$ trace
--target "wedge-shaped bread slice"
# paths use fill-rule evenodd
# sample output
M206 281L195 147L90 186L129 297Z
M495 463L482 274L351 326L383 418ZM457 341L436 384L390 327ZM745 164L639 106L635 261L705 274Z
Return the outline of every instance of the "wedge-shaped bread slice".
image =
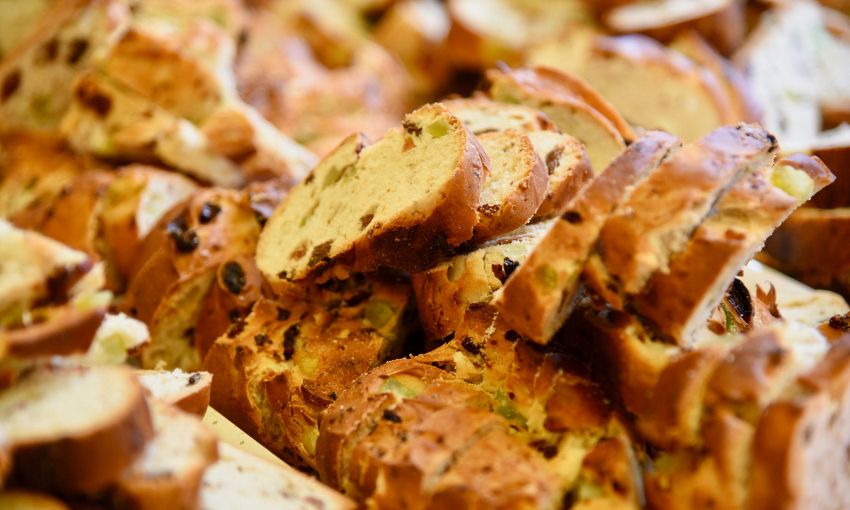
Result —
M187 413L203 416L209 404L212 381L212 375L208 372L185 372L179 369L171 371L159 370L143 370L136 373L139 381L150 396L154 399L176 407Z
M452 114L462 121L467 128L476 136L489 132L512 129L528 133L534 131L545 130L556 131L557 127L541 111L531 107L519 104L501 103L482 97L475 97L471 98L461 98L445 100L441 102Z
M474 229L474 237L476 241L482 241L514 230L526 224L533 216L544 199L548 190L548 173L530 138L516 129L481 134L478 139L487 155L490 163L490 171L481 190L478 208L479 220Z
M41 370L20 378L15 385L0 395L0 430L8 440L13 452L13 472L30 486L48 488L68 492L94 492L104 488L114 480L141 455L146 443L153 435L151 420L141 387L130 370L116 367Z
M488 303L496 292L524 260L550 228L551 221L529 225L489 241L471 253L459 255L424 272L412 275L412 281L417 300L420 321L431 339L441 339L455 332L462 323L468 309L482 306Z
M55 131L71 101L71 84L78 73L91 67L116 37L126 29L131 17L128 4L120 0L75 0L67 2L54 3L41 17L30 34L12 53L5 55L0 70L0 84L2 88L0 95L0 125L4 130L17 129Z
M708 215L716 201L740 180L766 166L771 166L778 147L776 138L757 126L741 124L719 128L697 142L690 144L668 160L636 188L627 201L623 202L607 221L600 233L597 253L591 259L585 272L589 284L612 305L623 309L625 296L638 294L655 272L668 273L671 258L685 246L692 232Z
M7 510L71 510L66 504L55 498L45 494L19 490L4 490L0 492L0 508Z
M654 172L680 143L675 137L659 132L650 132L634 141L604 172L589 183L571 202L565 213L558 219L524 262L507 281L504 288L493 301L506 322L519 333L541 343L547 343L568 316L579 287L579 278L584 263L591 254L604 223L620 202L628 198L635 185Z
M519 70L488 71L488 77L492 84L488 93L497 101L523 104L541 110L562 132L578 138L585 146L594 172L599 174L625 147L625 138L616 119L623 120L617 115L613 121L606 112L601 112L564 84L568 78L561 80L551 78L558 73L541 74L540 70L517 69Z
M150 510L168 508L197 508L202 478L205 472L217 459L217 440L215 434L204 425L198 417L187 414L158 401L151 401L150 406L155 435L146 445L142 455L119 476L114 488L114 496L117 506Z
M587 183L592 178L592 169L586 152L582 144L578 139L571 136L550 131L534 131L528 133L538 155L545 164L549 176L548 191L546 196L531 221L537 221L557 217L564 213L569 203Z
M294 188L267 223L259 242L257 253L258 266L271 283L301 279L336 260L357 270L374 268L383 265L411 268L421 267L442 251L470 239L478 217L476 209L487 167L486 156L462 123L442 106L434 104L424 106L406 116L401 129L394 129L374 145L367 145L357 136L349 137L320 163L302 184ZM352 200L352 195L373 196L374 200Z
M710 216L698 226L680 252L671 259L668 272L655 273L645 288L635 300L634 305L641 315L651 320L662 334L681 346L690 344L696 331L703 327L710 314L719 305L725 290L732 282L738 272L762 247L775 228L789 216L793 210L834 179L833 175L819 160L800 154L778 161L776 166L757 169L742 179L717 201Z
M738 49L743 41L746 29L744 6L738 0L711 0L700 2L691 2L687 0L655 0L647 2L632 2L605 12L604 22L607 27L617 33L643 33L663 42L668 42L684 30L696 30L705 37L722 53L728 54Z
M647 37L634 35L615 37L594 36L581 51L572 48L574 38L568 37L549 43L529 56L531 64L553 67L576 75L585 80L604 97L632 124L649 129L663 129L688 141L693 141L720 126L734 121L728 98L712 76L682 55ZM629 87L621 86L628 81Z
M244 183L244 178L238 166L230 160L213 150L208 139L192 124L158 107L140 95L119 85L103 74L90 72L82 75L74 82L71 105L62 121L61 129L73 147L82 152L108 158L129 158L145 160L157 160L204 181L219 185L236 186Z
M262 510L271 510L283 508L297 510L312 510L318 507L330 510L353 510L357 507L354 502L310 477L286 465L272 463L225 443L219 443L219 460L208 469L204 475L201 486L199 510L225 510L242 506Z
M129 283L124 304L125 311L147 324L151 332L151 342L142 351L142 363L145 368L153 368L160 360L166 364L165 368L199 369L202 360L196 330L205 298L214 282L220 279L231 294L259 298L259 277L250 257L255 249L260 229L246 194L231 190L210 188L199 191L164 215L142 244ZM219 332L207 330L206 334L215 337L227 328L225 323Z

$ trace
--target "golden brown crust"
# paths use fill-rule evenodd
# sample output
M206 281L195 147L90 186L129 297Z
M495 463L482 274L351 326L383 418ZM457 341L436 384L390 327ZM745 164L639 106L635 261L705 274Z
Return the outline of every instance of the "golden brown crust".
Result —
M67 304L49 311L45 322L15 329L5 332L6 351L8 355L24 358L29 357L52 356L86 352L105 316L106 311L103 307L84 311L78 310L75 304Z
M824 163L836 176L837 180L814 196L808 205L815 207L828 209L829 208L850 207L850 169L850 147L845 146L815 147L812 153Z

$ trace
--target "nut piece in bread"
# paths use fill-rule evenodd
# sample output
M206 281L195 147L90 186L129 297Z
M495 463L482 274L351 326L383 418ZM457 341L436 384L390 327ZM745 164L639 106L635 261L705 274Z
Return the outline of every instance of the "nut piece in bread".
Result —
M593 180L571 201L564 214L558 219L520 267L507 281L504 288L494 301L495 306L501 311L503 319L520 334L541 343L547 343L568 316L580 285L579 278L585 262L591 255L600 231L608 217L622 200L626 200L636 185L653 172L679 147L680 143L675 137L662 132L649 132L636 140L600 175Z
M185 372L179 369L171 371L161 370L140 370L137 374L139 381L147 392L153 399L178 408L187 413L203 416L209 404L212 381L212 375L208 372Z
M122 473L115 483L113 497L117 506L145 510L156 510L166 508L197 508L202 478L205 472L217 459L217 438L198 417L188 414L157 401L150 401L150 407L154 430L154 435L146 445L140 457Z
M68 492L92 493L104 488L141 455L146 443L154 435L151 420L142 389L131 370L117 367L42 369L19 378L15 385L0 394L0 430L7 439L13 452L13 474L29 486Z
M488 174L481 189L478 208L479 220L474 229L474 239L480 242L514 230L523 226L532 218L545 198L548 187L548 173L530 138L521 132L513 129L480 134L478 139L490 162Z
M407 115L401 128L394 129L376 143L368 145L358 136L349 137L324 159L300 185L293 189L266 224L257 249L257 265L271 284L302 279L333 262L338 262L357 270L373 269L382 265L412 270L429 262L438 254L471 238L478 215L476 210L487 167L486 157L477 142L460 121L439 104L424 106ZM352 200L355 195L364 200Z

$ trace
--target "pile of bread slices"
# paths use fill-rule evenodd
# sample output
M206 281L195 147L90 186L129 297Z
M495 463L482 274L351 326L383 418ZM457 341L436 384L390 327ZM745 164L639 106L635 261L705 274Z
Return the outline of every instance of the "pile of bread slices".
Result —
M835 293L765 282L757 257L813 284L845 292L843 226L847 187L845 127L826 130L846 113L847 19L812 2L582 2L371 0L276 1L44 0L0 12L0 27L23 27L0 32L0 423L0 508L683 508L843 508L849 506L846 447L850 440L850 307ZM208 403L290 465L270 463L222 442L199 420Z

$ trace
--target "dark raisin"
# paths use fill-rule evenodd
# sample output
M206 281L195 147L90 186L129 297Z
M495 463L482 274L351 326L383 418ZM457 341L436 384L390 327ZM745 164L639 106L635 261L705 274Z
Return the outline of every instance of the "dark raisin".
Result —
M138 309L135 307L130 307L129 310L129 314L134 317L138 316Z
M552 175L557 168L559 164L564 150L563 146L559 146L549 152L549 153L546 157L546 164L547 170L549 175Z
M374 214L370 213L363 216L360 219L361 229L365 228L370 224L374 217Z
M446 343L454 339L455 335L455 331L451 331L450 333L445 336L441 339L441 343Z
M474 355L480 354L481 350L481 346L473 341L473 339L469 336L465 336L461 342L461 346L467 351Z
M732 283L727 291L727 298L729 303L733 308L739 317L747 324L751 324L753 312L753 305L750 293L742 281L736 278Z
M327 258L331 247L332 241L327 241L314 247L311 253L308 265L310 267L314 266L319 263L323 261Z
M415 136L421 136L422 132L422 128L415 123L407 120L405 120L402 124L403 129L407 132Z
M22 78L21 71L18 69L14 69L4 77L2 84L2 89L0 92L0 99L4 102L7 100L17 91L21 84Z
M229 310L227 315L228 315L229 322L233 323L241 318L241 311L237 309L232 309L230 310Z
M222 279L224 284L229 292L233 294L239 294L243 289L246 284L246 280L244 271L240 264L231 261L224 265Z
M294 324L285 330L283 335L284 339L283 344L283 355L285 360L291 360L295 352L295 341L300 333L300 327L296 324Z
M333 391L329 394L329 398L334 401L338 399L337 394L335 391Z
M39 50L39 54L37 58L37 63L47 63L51 62L55 60L58 54L59 46L59 41L54 37L47 41L41 46Z
M502 265L504 270L505 276L508 279L519 266L519 262L518 262L506 257L504 260Z
M502 264L491 264L491 270L494 276L502 283L506 282L507 277Z
M246 321L240 317L228 328L227 334L228 338L235 338L243 332L246 325Z
M506 331L505 336L506 340L513 342L519 341L522 338L520 334L514 330L510 330Z
M77 64L87 51L90 43L85 39L77 38L71 41L66 61L68 65L73 65Z
M199 214L199 222L202 224L207 224L214 220L221 211L221 207L215 204L207 202L208 203L204 203Z
M574 224L580 224L583 218L582 218L581 214L576 211L570 210L563 214L562 218L569 223Z
M549 444L542 440L538 440L530 443L530 445L542 454L545 459L552 459L557 455L558 451L556 446Z
M255 342L258 347L260 347L267 344L271 342L271 341L267 335L263 334L257 334L254 338Z
M280 321L284 321L289 319L291 315L291 311L287 309L281 307L277 307L277 319Z
M187 386L192 386L198 382L199 382L201 378L201 374L197 373L192 373L188 379L187 384Z
M183 336L187 338L191 338L194 337L195 329L194 327L190 327L183 331Z
M835 315L829 319L829 325L831 328L846 332L850 332L850 313L843 315Z
M185 218L181 216L169 223L166 228L168 234L174 242L178 251L182 253L188 253L194 251L200 243L200 239L195 232L187 227Z
M93 87L84 85L77 88L75 92L75 96L80 103L85 107L91 110L100 117L105 117L110 112L112 105L111 99L98 91Z
M401 423L402 421L401 417L394 411L390 409L386 409L383 411L382 418L385 420L395 423Z

